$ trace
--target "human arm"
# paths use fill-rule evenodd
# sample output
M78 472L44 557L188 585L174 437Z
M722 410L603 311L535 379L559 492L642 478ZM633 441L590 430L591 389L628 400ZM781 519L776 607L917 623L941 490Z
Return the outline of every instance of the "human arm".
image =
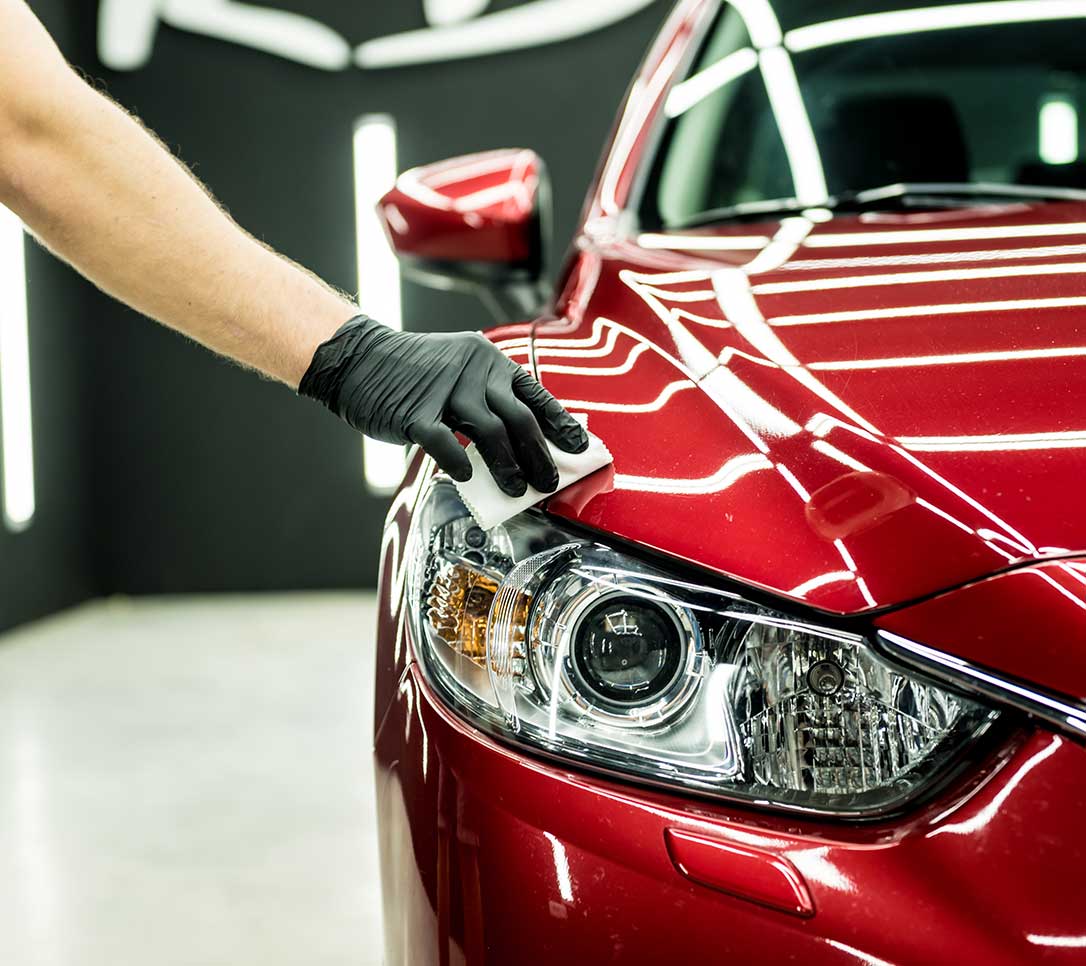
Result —
M22 0L0 0L0 201L15 212L42 243L110 295L216 351L296 387L319 344L358 310L319 279L266 248L237 226L179 162L129 114L85 83L67 64L42 26Z
M177 160L129 114L85 83L70 67L23 0L0 0L0 202L14 211L41 242L110 295L220 353L296 387L319 360L322 343L348 338L336 332L359 312L354 304L310 273L267 248L238 226ZM334 372L324 364L324 378L307 382L311 394L360 430L394 441L421 443L455 476L464 476L466 460L450 446L450 426L475 436L502 486L512 492L522 489L525 477L540 489L548 489L553 465L542 443L544 433L565 448L581 447L583 435L560 408L491 346L464 342L471 336L443 337L391 332L367 321L365 340L352 340L352 351L367 358L343 357ZM429 385L401 385L396 413L386 408L384 366L410 371L399 363L408 355L462 368ZM492 410L490 399L505 410L501 415ZM461 348L449 354L449 337ZM342 392L342 381L350 381L350 394Z

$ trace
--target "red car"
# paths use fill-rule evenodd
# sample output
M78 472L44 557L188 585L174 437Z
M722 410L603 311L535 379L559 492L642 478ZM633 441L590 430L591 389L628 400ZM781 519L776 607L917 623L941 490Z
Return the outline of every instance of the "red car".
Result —
M1086 84L1086 4L1069 0L1011 0L902 9L893 3L683 0L669 18L631 89L553 297L537 309L547 192L543 164L529 151L494 152L409 172L381 204L392 241L413 271L485 290L496 304L538 320L489 334L609 444L615 463L490 532L476 526L452 485L417 451L390 514L383 544L377 684L376 766L388 966L429 964L1086 963L1086 183L1077 118Z

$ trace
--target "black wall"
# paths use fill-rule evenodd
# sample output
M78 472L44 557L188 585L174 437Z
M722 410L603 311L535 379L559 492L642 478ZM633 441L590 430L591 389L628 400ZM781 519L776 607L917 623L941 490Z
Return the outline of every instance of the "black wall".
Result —
M13 535L0 522L0 628L49 613L87 598L101 590L94 564L94 503L89 488L92 460L87 431L95 405L87 362L91 337L84 305L89 287L35 244L27 243L27 265L35 455L37 515L30 529ZM72 16L74 5L61 0L36 0L34 8L68 56L77 59L88 54Z
M354 586L372 583L385 504L363 490L359 439L349 430L283 388L238 370L107 300L42 256L35 256L31 282L40 515L31 531L18 537L0 536L0 564L5 592L36 573L44 585L64 573L25 615L95 592L143 593ZM151 64L135 73L108 73L94 57L95 4L72 4L65 23L57 0L42 0L33 5L59 33L74 61L162 136L249 230L348 292L356 288L351 137L355 118L366 112L389 112L399 123L401 168L504 145L533 147L546 159L555 185L558 252L567 244L601 148L634 70L670 4L665 0L603 31L554 46L472 60L383 71L324 73L248 49L167 28L160 30ZM289 1L275 5L322 20L354 42L424 25L420 2ZM405 282L404 313L409 329L456 329L489 324L481 307L471 297L431 292ZM19 607L0 609L0 625L20 615Z

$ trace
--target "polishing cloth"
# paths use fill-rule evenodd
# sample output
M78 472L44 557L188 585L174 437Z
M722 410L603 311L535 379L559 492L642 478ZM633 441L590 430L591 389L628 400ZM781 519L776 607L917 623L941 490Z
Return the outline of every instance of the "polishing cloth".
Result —
M466 450L474 474L466 483L455 483L461 499L481 528L489 530L507 521L519 513L554 495L540 492L529 485L525 495L518 497L511 497L501 491L473 442ZM547 440L547 444L559 474L558 492L612 463L613 458L606 445L589 431L589 446L583 453L571 454L563 451Z

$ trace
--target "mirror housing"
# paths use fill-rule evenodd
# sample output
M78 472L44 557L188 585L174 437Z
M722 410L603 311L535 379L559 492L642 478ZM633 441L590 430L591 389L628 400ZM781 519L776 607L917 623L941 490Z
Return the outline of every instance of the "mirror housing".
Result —
M445 289L468 289L482 297L499 322L537 314L545 301L542 284L550 217L550 191L544 163L531 149L506 149L466 156L410 170L399 177L394 188L383 197L377 208L392 245L404 264L405 273L424 284Z

